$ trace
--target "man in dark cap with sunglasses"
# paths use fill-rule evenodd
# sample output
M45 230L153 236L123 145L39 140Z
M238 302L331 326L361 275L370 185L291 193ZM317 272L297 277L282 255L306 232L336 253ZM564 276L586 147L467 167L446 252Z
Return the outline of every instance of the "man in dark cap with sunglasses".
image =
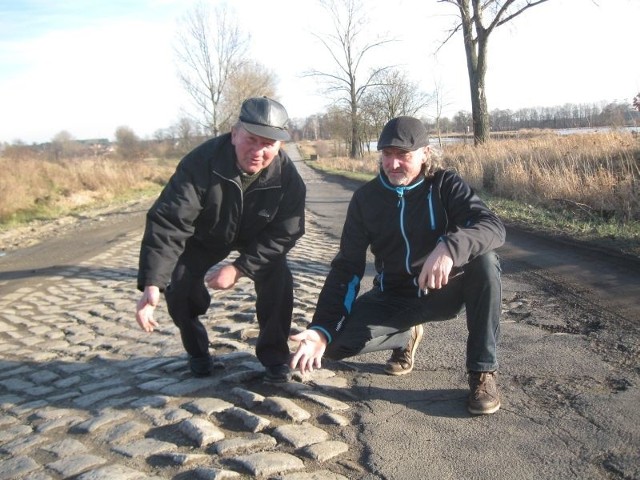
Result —
M496 382L497 358L496 352L501 308L500 266L494 250L504 243L505 232L502 222L456 173L438 168L432 154L426 129L419 119L403 116L390 120L382 130L377 147L381 154L379 176L355 191L349 206L339 249L319 297L313 320L308 329L290 338L300 343L289 365L304 372L321 367L321 356L337 360L368 352L390 350L392 354L384 369L388 375L405 375L413 370L416 350L423 336L423 323L454 318L466 308L468 334L466 367L470 389L467 406L471 414L492 414L500 408L500 399ZM376 276L371 290L358 297L360 282L364 274L368 247L375 257Z
M138 287L143 293L137 304L136 320L144 331L151 332L159 325L152 316L163 291L169 314L179 329L183 345L188 354L190 371L196 376L207 376L212 373L213 365L206 328L199 319L210 306L211 298L207 289L231 289L242 276L254 280L256 292L256 315L260 330L256 346L256 356L265 368L265 381L285 382L290 380L288 337L292 319L293 297L293 282L286 255L304 233L305 186L293 163L280 146L291 137L286 129L288 118L285 108L275 100L265 97L255 97L243 101L238 121L230 132L206 141L186 155L148 213L139 259ZM235 250L239 255L231 262L223 262Z

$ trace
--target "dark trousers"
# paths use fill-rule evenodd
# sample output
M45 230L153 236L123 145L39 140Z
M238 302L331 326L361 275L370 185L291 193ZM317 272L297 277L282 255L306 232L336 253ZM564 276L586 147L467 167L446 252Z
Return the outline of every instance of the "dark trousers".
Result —
M180 257L172 274L171 282L164 292L170 316L179 329L183 345L188 354L198 357L208 354L209 341L207 331L198 317L207 311L211 302L210 294L204 282L204 276L211 267L226 258L229 252L214 254L207 252L186 249ZM256 356L263 365L270 366L287 363L289 359L289 348L287 342L291 324L293 304L293 279L285 257L274 263L266 275L255 281L256 298L256 313L260 331L256 346Z
M467 339L466 366L468 371L495 371L498 367L496 348L500 330L501 296L501 271L497 255L491 252L476 258L463 267L465 273L453 279L442 289L430 291L421 297L397 294L374 288L358 297L354 303L351 313L346 319L342 328L327 347L325 355L332 359L341 359L359 354L405 347L410 339L410 328L426 322L441 321L453 318L466 309L468 335Z

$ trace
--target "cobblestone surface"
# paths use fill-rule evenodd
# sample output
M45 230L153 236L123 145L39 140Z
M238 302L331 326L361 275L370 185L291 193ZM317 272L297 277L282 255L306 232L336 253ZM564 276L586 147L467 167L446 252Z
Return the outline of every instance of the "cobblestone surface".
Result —
M76 478L80 480L222 478L346 479L357 462L358 451L342 441L341 430L351 428L349 398L340 393L348 382L323 369L303 378L297 373L293 383L278 386L262 382L263 368L255 358L253 348L257 330L253 284L245 279L232 291L214 293L210 311L205 319L217 368L212 378L191 378L177 331L161 303L156 315L161 327L151 335L138 330L133 311L139 294L134 288L139 241L138 233L122 239L102 254L42 280L40 284L5 295L0 301L0 479L51 479ZM289 256L295 282L294 330L303 329L310 320L314 305L336 245L334 240L324 236L309 223L307 233Z

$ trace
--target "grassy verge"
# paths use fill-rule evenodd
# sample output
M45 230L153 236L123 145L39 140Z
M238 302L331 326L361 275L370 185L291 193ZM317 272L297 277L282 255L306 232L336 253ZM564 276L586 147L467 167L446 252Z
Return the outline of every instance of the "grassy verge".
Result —
M157 195L175 169L176 161L149 159L134 161L125 161L117 159L93 158L78 158L53 161L36 158L26 158L18 161L0 158L0 168L4 172L0 180L0 230L5 230L37 220L47 220L92 209L116 205L133 200Z

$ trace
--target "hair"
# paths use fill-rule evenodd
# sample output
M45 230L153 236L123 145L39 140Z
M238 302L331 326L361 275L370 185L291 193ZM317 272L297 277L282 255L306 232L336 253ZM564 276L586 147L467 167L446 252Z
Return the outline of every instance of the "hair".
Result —
M428 155L426 163L425 161L424 173L425 177L429 178L434 176L436 172L444 169L441 162L443 154L440 148L436 147L432 145L428 145Z

